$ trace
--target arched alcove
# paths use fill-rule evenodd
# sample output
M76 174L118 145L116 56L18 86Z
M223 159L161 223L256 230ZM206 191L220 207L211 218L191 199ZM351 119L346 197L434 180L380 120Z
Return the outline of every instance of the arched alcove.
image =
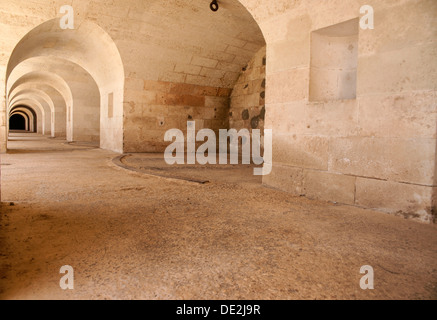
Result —
M41 133L43 129L42 122L41 120L42 116L41 110L39 110L39 106L33 105L31 101L25 101L22 105L21 101L14 104L14 106L10 109L9 114L9 119L13 115L19 113L25 116L26 124L26 131L32 132L36 132Z
M39 103L44 111L40 126L38 128L38 132L44 135L53 135L51 124L51 115L54 111L54 106L53 102L50 97L43 91L38 89L32 88L16 88L18 89L11 94L10 101L11 105L17 105L15 101L24 98L36 101Z
M45 112L43 106L36 100L32 100L28 98L21 97L19 96L14 102L11 106L9 114L10 116L14 112L18 111L23 112L28 115L29 121L29 131L43 134L45 128L44 127Z

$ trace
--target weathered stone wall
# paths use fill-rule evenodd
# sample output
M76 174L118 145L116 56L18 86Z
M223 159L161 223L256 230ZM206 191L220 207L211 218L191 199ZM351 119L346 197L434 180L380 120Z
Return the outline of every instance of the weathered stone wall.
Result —
M188 121L196 121L196 131L203 129L209 129L217 131L228 127L229 99L231 89L202 86L190 84L134 79L130 78L126 80L127 89L125 94L124 141L124 152L164 152L169 143L164 141L165 131L172 129L179 129L186 133Z
M229 124L230 128L237 129L237 130L246 129L250 131L253 129L260 129L262 132L264 128L265 112L266 60L266 48L264 47L258 51L254 57L243 70L232 92L231 96Z
M299 195L304 195L312 198L378 209L409 216L425 221L433 219L433 197L435 190L437 112L436 95L437 63L436 57L437 2L430 0L416 1L320 1L316 4L309 1L289 3L279 1L254 9L266 37L267 51L266 126L274 128L273 141L273 173L263 179L265 184ZM310 96L312 77L318 76L312 68L312 41L315 32L348 21L360 18L360 6L371 4L375 13L375 30L357 28L358 36L356 98L337 99L334 95L323 101L312 101ZM352 46L345 56L354 50Z

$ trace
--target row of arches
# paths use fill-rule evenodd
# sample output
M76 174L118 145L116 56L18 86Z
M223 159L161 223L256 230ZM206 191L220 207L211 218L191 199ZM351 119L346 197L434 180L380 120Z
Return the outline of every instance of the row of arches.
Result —
M200 92L217 89L211 98L218 98L211 102L203 102L203 106L211 108L222 102L219 89L229 89L223 98L230 98L230 93L241 72L257 51L266 44L260 29L251 15L238 0L224 0L219 11L213 14L201 0L192 0L179 7L177 0L164 3L155 0L147 2L135 1L112 8L111 19L97 21L80 9L88 2L79 0L75 9L74 29L64 29L60 27L61 18L51 19L35 27L20 40L11 54L6 71L6 93L7 115L11 117L13 107L24 105L36 114L36 131L52 137L64 137L69 141L89 141L98 142L101 148L123 153L133 140L141 140L143 144L156 144L156 135L164 137L161 127L170 126L184 128L187 119L198 113L199 120L211 123L218 115L205 117L203 111L199 112L197 101L204 99L204 93L194 97L193 91ZM194 86L186 92L173 93L173 83ZM117 14L125 11L142 13L138 15L130 14L126 19L113 19ZM158 110L153 115L154 123L150 123L150 118L144 112L145 107ZM153 90L159 85L171 88L166 91ZM136 123L130 123L129 113L135 113ZM154 98L145 100L144 89ZM148 131L137 130L138 126L148 127ZM168 110L175 105L179 108L175 111ZM225 113L216 108L217 115ZM156 16L163 17L158 22ZM163 96L163 92L172 96Z
M33 132L37 132L38 125L37 122L38 117L33 109L23 105L13 107L9 115L9 126L10 130L15 130Z
M18 116L23 116L26 124L26 130L39 133L53 137L64 137L69 141L91 141L100 143L101 147L117 151L121 151L122 142L109 138L115 136L111 131L117 127L107 123L102 111L106 108L104 99L100 99L110 92L118 95L115 108L122 116L122 97L124 77L123 67L117 49L106 33L97 25L91 22L83 21L76 30L63 30L59 28L59 19L53 19L42 24L31 31L16 45L8 64L6 78L6 89L7 113L10 119L8 130L19 121L24 122ZM16 106L25 106L26 110L31 110L34 115L32 125L27 125L31 116L17 113Z

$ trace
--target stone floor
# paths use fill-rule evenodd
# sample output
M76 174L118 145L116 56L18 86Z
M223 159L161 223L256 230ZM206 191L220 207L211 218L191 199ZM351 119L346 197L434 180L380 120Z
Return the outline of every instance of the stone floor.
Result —
M209 180L206 184L149 175L146 169L155 168L160 155L136 155L124 161L129 166L140 170L129 171L114 164L113 159L120 155L81 144L67 144L64 140L51 139L34 134L13 133L9 144L10 152L1 156L1 182L2 202L0 220L0 299L437 299L437 230L435 225L426 225L373 211L292 197L285 193L263 187L259 180L250 175L247 167L204 168L200 177ZM59 286L60 268L66 264L74 268L75 290L62 291ZM360 289L360 268L364 265L373 266L375 273L375 290ZM184 176L194 175L193 168L173 169Z

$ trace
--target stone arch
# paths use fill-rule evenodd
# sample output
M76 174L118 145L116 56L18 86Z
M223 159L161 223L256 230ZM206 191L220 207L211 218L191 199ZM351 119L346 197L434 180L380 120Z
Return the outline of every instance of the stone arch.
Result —
M26 105L18 105L11 109L9 113L9 117L11 117L14 113L19 112L26 114L28 122L28 126L26 130L33 132L37 132L38 128L37 121L37 114L34 109Z
M166 131L175 128L185 131L189 120L195 121L197 130L205 128L216 130L229 128L229 112L231 93L243 70L255 55L266 46L264 36L258 24L243 4L236 0L220 1L220 9L216 12L211 11L207 2L200 0L193 0L182 3L175 1L164 2L152 0L138 4L135 26L138 30L133 38L133 32L129 33L120 49L123 61L142 61L142 64L126 64L125 69L126 76L125 91L124 144L125 152L161 152L165 150L166 143L163 138ZM157 26L156 16L164 17ZM253 100L259 99L259 92L257 97L253 96ZM135 49L131 50L136 40Z
M43 57L63 59L79 66L88 72L97 84L100 96L100 108L102 116L100 120L100 138L101 148L122 152L122 134L124 69L119 52L114 42L106 32L96 24L90 21L77 21L77 27L73 30L64 30L60 28L59 19L53 19L43 23L28 33L16 46L9 60L6 73L7 89L14 85L8 81L14 69L26 60L38 57ZM109 118L107 114L108 95L113 96L113 117Z
M52 114L54 113L55 109L54 103L49 95L43 91L35 88L27 88L24 84L18 87L13 91L11 93L10 100L12 104L16 97L20 96L28 98L36 97L35 99L43 106L44 110L44 120L43 118L44 123L42 131L43 135L49 134L53 137L55 136L54 127L54 123L52 123Z
M52 88L58 92L62 97L66 103L73 101L73 96L70 88L67 82L63 78L56 74L52 72L40 70L35 71L29 68L31 67L20 63L20 66L15 68L10 76L7 88L7 93L9 94L15 90L15 88L21 85L26 84L37 86L38 85L45 85ZM30 64L32 61L26 60Z
M18 117L22 118L23 124L23 129L16 128L12 128L12 130L19 130L30 131L29 125L30 123L29 115L26 113L22 111L14 111L9 117L8 125L11 127L11 122L13 117Z
M44 125L45 113L44 108L38 100L30 99L24 96L18 96L12 104L10 110L14 110L17 108L23 108L30 111L33 115L33 119L35 132L42 134L45 129ZM8 115L9 118L9 112Z

